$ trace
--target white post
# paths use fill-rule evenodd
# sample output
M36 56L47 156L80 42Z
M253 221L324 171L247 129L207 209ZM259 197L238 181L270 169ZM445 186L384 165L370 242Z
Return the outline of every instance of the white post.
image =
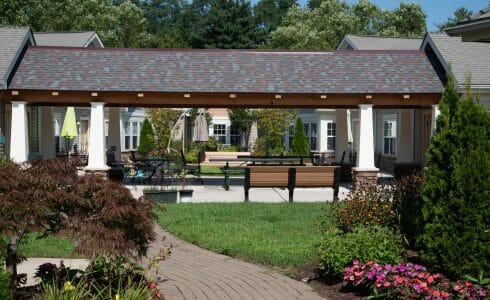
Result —
M43 158L48 159L52 159L56 157L55 148L54 126L53 111L53 107L41 107L41 135L40 139L41 143L40 147L41 147L40 151L42 152Z
M109 107L109 113L108 136L108 148L110 149L111 146L116 146L115 157L116 161L121 161L121 146L120 123L120 107Z
M90 130L88 150L88 164L85 170L94 171L103 171L108 169L106 164L105 143L105 136L104 127L105 123L104 116L104 102L92 102L91 105L90 125Z
M413 163L413 141L414 137L413 126L413 109L400 109L398 114L399 116L400 127L399 134L397 134L397 163Z
M440 113L439 105L437 104L433 105L432 106L432 119L431 117L432 123L431 134L432 136L435 132L436 127L437 123L437 118L439 117Z
M336 161L340 163L344 151L346 151L344 162L346 162L349 157L347 152L348 146L348 136L347 113L347 109L336 109L336 135L335 142L336 140L335 151L335 155ZM326 138L326 134L322 133L322 139L325 135Z
M28 125L26 105L28 103L24 101L12 101L11 131L10 132L10 159L17 163L22 163L28 160L28 153L29 149L28 138Z
M375 171L376 169L374 163L374 139L373 116L373 104L359 104L359 120L360 124L359 133L358 153L357 164L357 168L364 171L369 170Z

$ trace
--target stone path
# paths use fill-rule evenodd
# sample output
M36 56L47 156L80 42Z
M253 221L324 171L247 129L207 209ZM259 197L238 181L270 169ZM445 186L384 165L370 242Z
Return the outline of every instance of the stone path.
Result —
M162 280L159 284L159 289L164 297L169 300L192 299L303 299L313 300L322 299L311 287L302 282L294 280L286 276L270 270L264 267L245 262L209 251L200 248L177 238L164 231L156 225L157 241L152 244L148 252L148 258L156 254L162 246L173 245L172 254L168 259L160 263ZM165 235L166 239L162 240Z

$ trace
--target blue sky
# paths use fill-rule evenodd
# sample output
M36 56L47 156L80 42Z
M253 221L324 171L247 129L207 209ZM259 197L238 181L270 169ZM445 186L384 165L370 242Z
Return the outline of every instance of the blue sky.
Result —
M437 29L434 24L443 22L450 16L451 16L456 8L463 6L475 12L489 5L489 0L410 0L404 2L415 2L420 4L427 16L427 24L430 31ZM386 9L392 9L398 6L403 1L393 0L370 0L375 3L380 7ZM299 0L303 6L308 0ZM346 0L350 3L356 3L358 0Z

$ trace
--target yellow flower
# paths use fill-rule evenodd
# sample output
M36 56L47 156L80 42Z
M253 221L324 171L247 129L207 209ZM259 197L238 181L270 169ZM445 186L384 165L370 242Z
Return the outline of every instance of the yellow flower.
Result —
M66 281L63 286L63 292L70 292L75 290L75 286L72 285L70 281Z

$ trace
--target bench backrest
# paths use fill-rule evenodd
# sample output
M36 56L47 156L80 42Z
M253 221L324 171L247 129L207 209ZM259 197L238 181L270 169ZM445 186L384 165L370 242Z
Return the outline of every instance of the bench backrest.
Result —
M250 187L288 187L289 179L290 166L251 166L246 168L245 174L246 176L246 181Z
M335 174L338 167L334 166L297 166L295 174L295 187L333 187L336 183L336 178Z

